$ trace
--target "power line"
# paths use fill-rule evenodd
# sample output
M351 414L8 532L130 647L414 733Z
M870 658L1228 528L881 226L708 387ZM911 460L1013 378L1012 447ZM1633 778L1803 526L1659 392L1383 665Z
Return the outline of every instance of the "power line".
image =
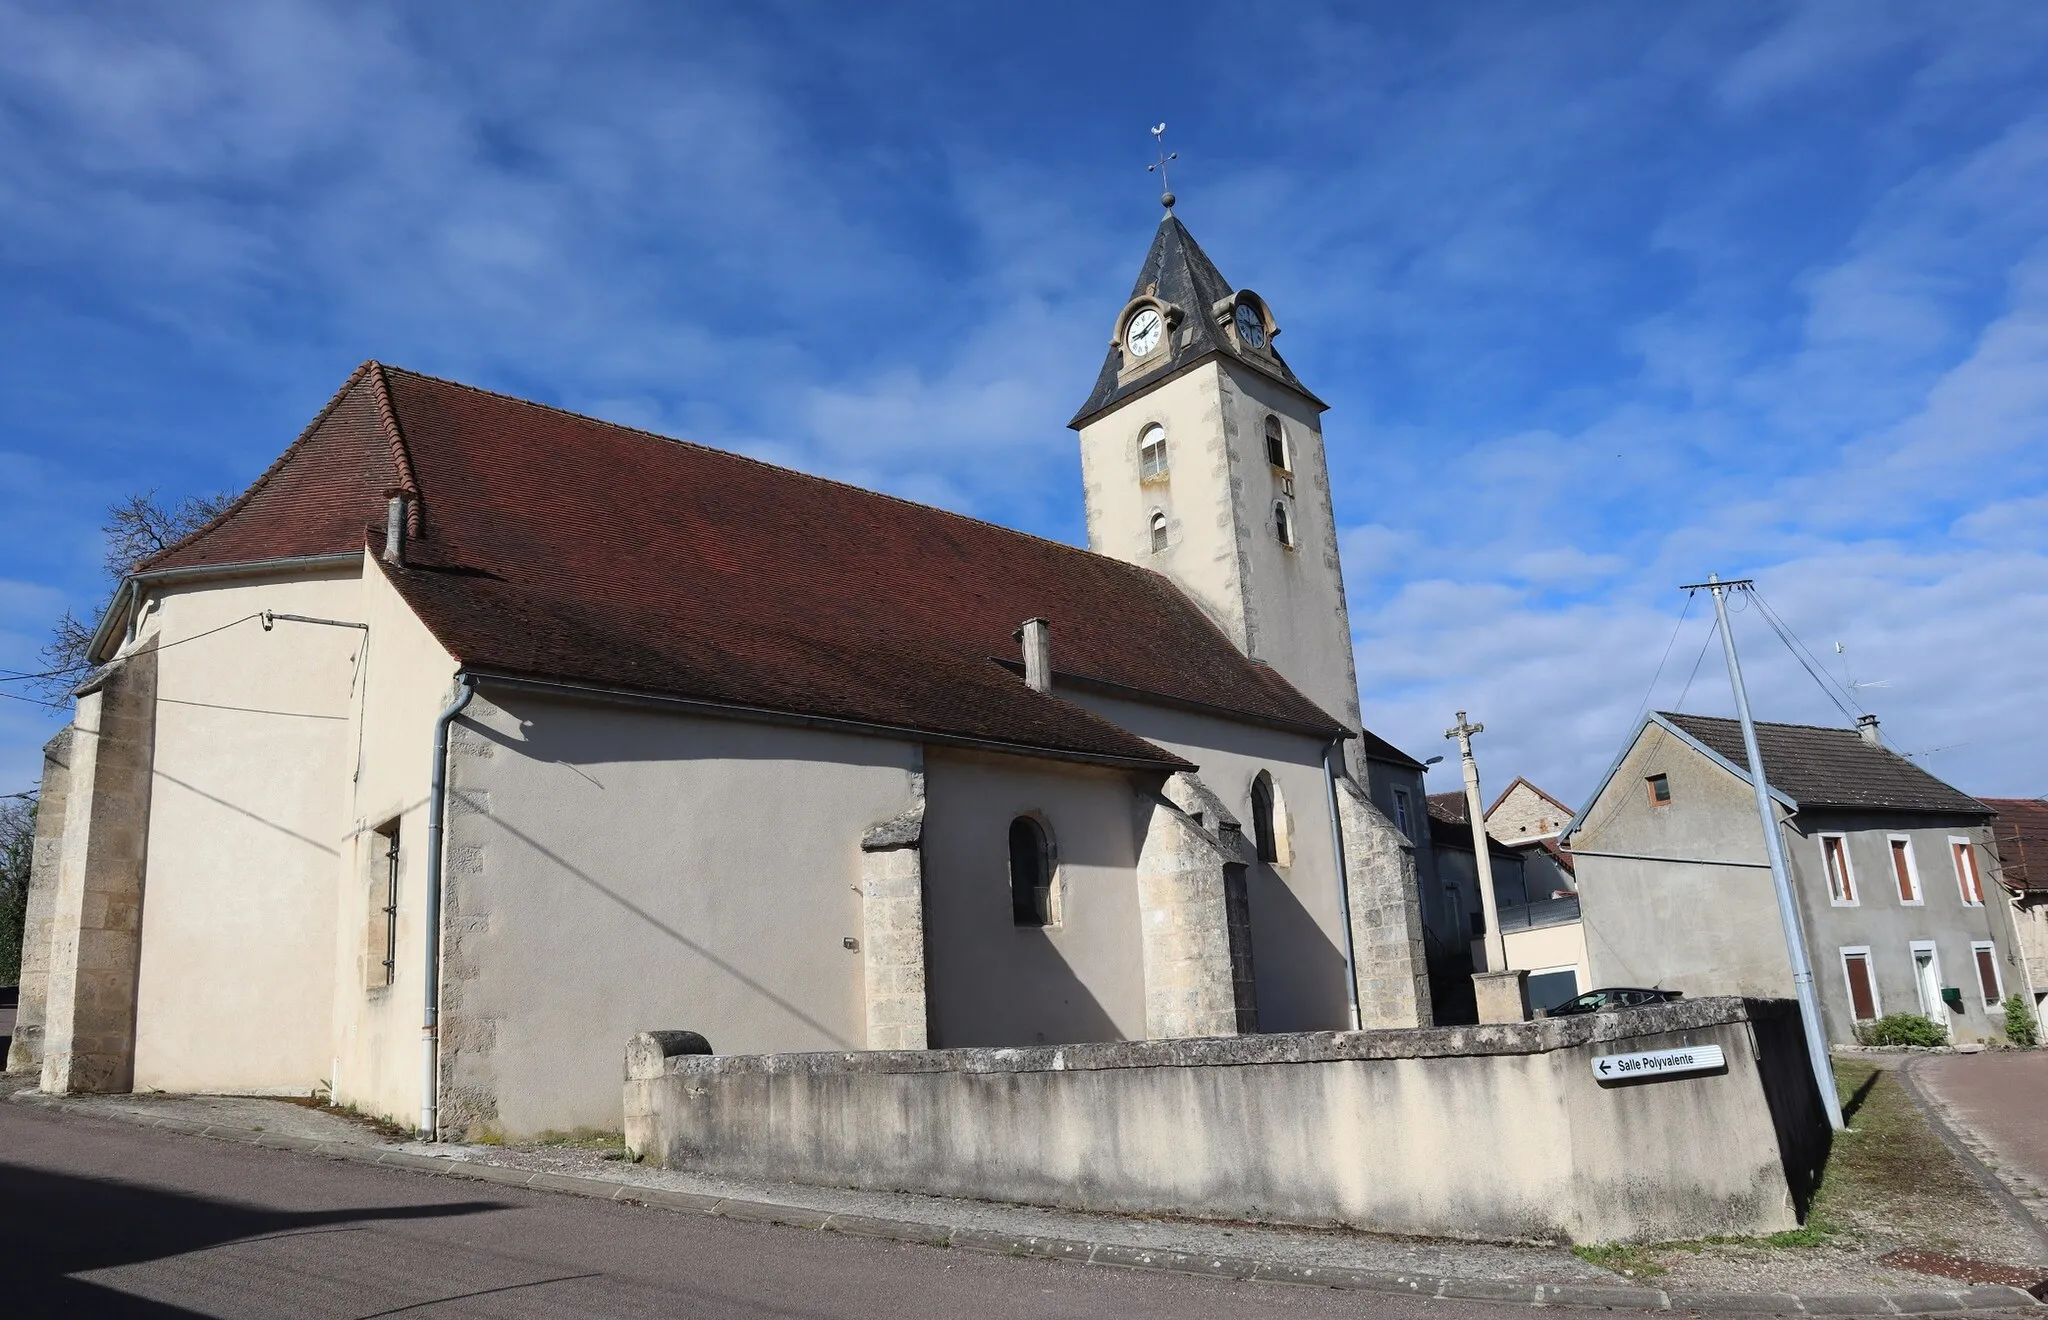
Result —
M1651 680L1637 714L1632 723L1639 724L1650 706L1657 683L1670 656L1687 617L1696 592L1688 592L1684 607Z
M1852 691L1844 691L1850 702L1846 705L1836 694L1837 685L1824 675L1824 668L1751 583L1746 592L1756 600L1760 614L1799 663L1848 720L1853 723L1862 709Z
M1704 640L1691 672L1675 704L1674 709L1682 709L1690 688L1698 673L1708 649L1718 635L1720 626L1718 618Z

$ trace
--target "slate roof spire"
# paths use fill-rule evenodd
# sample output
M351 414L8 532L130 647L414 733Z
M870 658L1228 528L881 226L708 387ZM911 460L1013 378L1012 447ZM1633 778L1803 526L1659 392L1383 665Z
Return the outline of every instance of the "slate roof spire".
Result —
M1227 308L1220 317L1217 309L1240 291L1225 278L1181 220L1170 209L1162 219L1132 288L1131 299L1152 295L1179 310L1179 323L1172 328L1172 349L1155 368L1134 379L1118 382L1124 363L1122 344L1112 343L1093 389L1068 426L1077 429L1113 405L1218 354L1234 358L1291 388L1319 407L1325 406L1298 379L1275 348L1258 354L1241 351L1225 326Z

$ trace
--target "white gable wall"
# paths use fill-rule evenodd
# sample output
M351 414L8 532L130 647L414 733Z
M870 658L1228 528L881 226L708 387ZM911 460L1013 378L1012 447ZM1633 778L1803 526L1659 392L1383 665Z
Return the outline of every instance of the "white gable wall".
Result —
M334 879L347 834L339 795L352 751L352 680L364 637L361 631L281 622L268 632L248 616L267 610L360 620L361 585L353 573L215 584L161 593L139 631L157 643L158 693L136 1010L135 1088L180 1091L312 1091L332 1070L328 1045L333 989Z

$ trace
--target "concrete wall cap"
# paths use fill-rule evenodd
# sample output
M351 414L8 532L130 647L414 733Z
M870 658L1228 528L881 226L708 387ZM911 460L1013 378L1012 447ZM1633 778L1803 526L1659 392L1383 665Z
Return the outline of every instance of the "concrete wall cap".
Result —
M1797 1010L1790 1001L1711 997L1620 1011L1497 1025L1272 1034L1018 1047L984 1047L902 1051L821 1052L754 1055L670 1055L663 1058L659 1075L977 1073L1021 1073L1169 1067L1223 1067L1262 1064L1533 1054L1609 1041L1620 1042L1784 1015Z

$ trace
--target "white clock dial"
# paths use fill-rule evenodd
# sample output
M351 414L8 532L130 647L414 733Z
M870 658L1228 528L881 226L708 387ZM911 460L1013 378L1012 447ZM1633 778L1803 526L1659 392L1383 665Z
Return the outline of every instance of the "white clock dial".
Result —
M1127 349L1134 358L1141 358L1149 354L1159 342L1163 329L1163 321L1157 309L1148 307L1140 311L1132 318L1127 327L1125 341Z
M1235 310L1235 322L1239 341L1251 348L1257 349L1265 347L1266 337L1263 321L1257 310L1248 304L1239 302Z

